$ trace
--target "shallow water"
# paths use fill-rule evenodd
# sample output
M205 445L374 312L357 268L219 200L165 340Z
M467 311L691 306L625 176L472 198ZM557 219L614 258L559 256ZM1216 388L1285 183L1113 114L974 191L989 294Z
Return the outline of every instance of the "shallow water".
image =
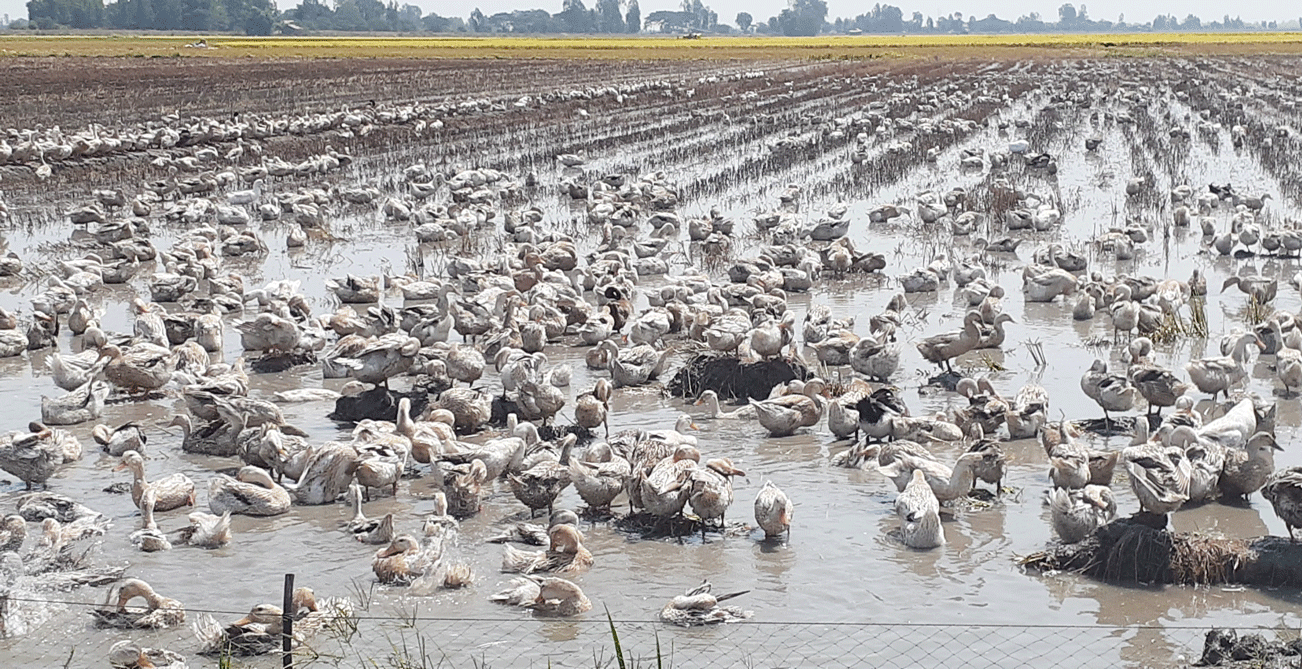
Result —
M596 648L609 652L603 609L618 621L651 621L666 600L708 577L718 592L751 591L736 603L756 612L754 622L720 630L678 630L654 624L624 624L621 635L644 654L655 635L689 664L798 666L876 657L882 664L971 665L1052 657L1075 637L1091 656L1069 658L1072 666L1163 665L1197 657L1204 628L1299 627L1298 591L1233 588L1124 588L1074 577L1023 573L1015 559L1041 549L1052 537L1044 499L1048 461L1034 440L1008 443L1010 493L989 508L958 511L944 522L948 545L933 551L911 551L894 539L893 485L876 473L830 467L829 456L850 444L835 441L824 427L773 440L754 422L705 419L696 408L645 389L617 391L610 430L669 427L683 410L697 416L701 449L709 457L728 457L748 474L737 481L730 522L750 521L753 496L768 478L777 483L797 504L791 538L779 543L762 542L754 533L644 541L601 523L582 525L596 566L576 579L596 607L578 621L538 621L486 601L508 579L497 573L501 549L481 542L499 526L528 516L501 482L478 516L463 522L457 554L473 565L477 583L462 591L412 595L401 588L371 588L371 547L354 543L337 530L353 514L346 506L297 507L279 518L234 518L235 541L225 549L139 553L126 540L140 519L128 496L101 492L110 483L130 480L91 441L89 423L71 428L86 444L86 457L53 477L49 489L76 497L115 520L98 559L147 580L160 592L224 620L238 617L256 602L278 602L283 572L322 595L373 592L368 617L471 618L474 622L423 621L415 625L459 666L476 656L491 666L589 666ZM1156 233L1135 262L1095 258L1090 269L1186 279L1195 267L1207 274L1209 341L1159 347L1156 362L1178 369L1242 321L1243 294L1215 292L1226 277L1247 267L1286 278L1298 270L1296 260L1214 258L1202 249L1198 226L1161 236L1169 212L1140 211L1127 204L1123 189L1132 172L1131 132L1109 127L1097 155L1080 151L1087 116L1067 113L1047 150L1060 157L1057 178L1013 170L1017 184L1067 203L1061 233L1032 235L997 278L1008 292L1003 308L1016 319L992 381L1006 398L1030 381L1049 389L1054 417L1087 418L1101 412L1079 389L1079 376L1099 354L1117 362L1120 349L1086 345L1112 335L1106 314L1084 325L1070 321L1070 304L1023 304L1019 268L1049 239L1078 245L1122 216L1135 213L1157 222ZM980 178L957 170L958 148L999 149L1024 131L984 127L912 172L907 180L860 197L816 196L801 203L804 212L819 212L843 198L849 205L855 243L887 254L886 277L825 278L813 292L790 296L798 323L812 302L857 315L860 333L898 289L894 278L926 264L939 245L901 226L869 226L866 211L882 202L909 202L916 191L974 185ZM318 313L334 309L323 278L406 266L404 246L415 245L405 225L357 214L339 226L348 242L287 254L282 224L256 224L272 250L264 262L233 261L250 288L280 277L300 280ZM53 605L32 634L0 641L0 660L53 665L73 654L70 666L100 666L108 645L126 634L93 629L81 606ZM902 328L902 367L895 380L915 415L962 406L957 395L920 386L927 366L910 342L959 326L961 315L953 287L908 298L921 317ZM151 478L183 471L205 488L214 471L234 461L180 453L180 434L161 427L184 403L170 398L107 408L103 423L142 422L149 427L147 468ZM1234 152L1223 129L1216 154L1195 135L1182 168L1189 184L1231 181L1240 192L1274 192L1268 207L1273 220L1296 214L1273 180L1247 153ZM857 178L844 150L772 176L730 186L713 198L683 203L683 212L699 212L720 201L739 220L775 204L773 194L789 182ZM0 428L12 431L39 415L40 395L57 393L44 368L45 352L0 361ZM1174 528L1247 537L1286 532L1266 502L1256 494L1247 508L1210 504L1174 513ZM365 505L368 517L395 512L399 531L418 531L434 483L425 478L404 481L396 498L382 497ZM386 656L404 632L398 620L362 620L361 633L339 663ZM311 367L254 377L251 394L265 397L283 388L342 386ZM1278 398L1279 468L1302 464L1295 437L1302 415L1300 400ZM287 419L323 441L347 432L326 418L329 402L284 406ZM34 262L40 242L66 239L67 225L8 232L9 248ZM590 388L594 377L570 339L547 349L548 360L573 364L572 395ZM101 292L108 330L131 331L124 307L132 292L120 287ZM544 187L533 200L560 221L567 203L547 194L563 175L559 169L538 173ZM1270 398L1276 384L1266 356L1252 367L1248 389ZM185 631L133 636L186 653L194 645ZM36 287L12 284L0 297L5 309L25 308ZM1003 110L1006 118L1029 118L1047 100L1036 93ZM659 164L650 152L646 166L685 179L710 164ZM102 589L84 589L47 598L82 603L101 600ZM1137 510L1134 496L1121 477L1114 487L1123 514ZM1297 291L1282 286L1275 307L1296 312L1302 307ZM1036 369L1025 342L1041 341L1052 363ZM361 161L345 178L384 172L385 161ZM589 175L623 159L615 152L590 158ZM22 491L21 483L0 487L0 506L7 510ZM184 509L158 515L164 531L184 525ZM240 355L238 335L227 330L225 361ZM912 625L935 625L933 649L915 640L927 630ZM748 255L758 242L738 239L736 256ZM942 462L957 457L956 446L936 449ZM577 508L578 496L569 489L558 504ZM859 623L889 627L819 626L805 623ZM970 240L954 239L955 252L970 253ZM1098 443L1120 449L1129 438L1115 437ZM1177 185L1158 173L1158 193ZM1226 228L1229 213L1214 213L1218 230ZM759 149L751 141L726 161ZM963 361L979 371L978 354ZM1051 626L1101 626L1097 631ZM132 286L147 296L143 277ZM53 633L70 629L75 642ZM165 249L168 231L155 241Z

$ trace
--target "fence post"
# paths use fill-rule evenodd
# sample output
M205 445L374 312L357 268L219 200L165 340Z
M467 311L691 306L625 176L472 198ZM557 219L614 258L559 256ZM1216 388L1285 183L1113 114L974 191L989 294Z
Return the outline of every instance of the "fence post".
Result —
M294 574L286 573L284 579L282 622L283 633L282 638L282 664L285 669L292 669L293 663L292 647L294 614L293 607Z

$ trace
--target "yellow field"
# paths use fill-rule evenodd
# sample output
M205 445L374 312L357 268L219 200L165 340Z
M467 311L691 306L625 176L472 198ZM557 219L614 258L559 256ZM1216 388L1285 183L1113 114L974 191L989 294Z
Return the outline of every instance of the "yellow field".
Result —
M666 37L381 37L366 36L253 38L233 36L207 36L208 49L185 47L200 37L84 35L70 36L0 36L0 56L75 56L281 58L512 58L657 60L672 59L731 59L754 60L791 59L926 58L1143 55L1302 53L1302 32L1280 33L1170 33L1140 34L832 36L804 38L768 37L711 37L689 40Z

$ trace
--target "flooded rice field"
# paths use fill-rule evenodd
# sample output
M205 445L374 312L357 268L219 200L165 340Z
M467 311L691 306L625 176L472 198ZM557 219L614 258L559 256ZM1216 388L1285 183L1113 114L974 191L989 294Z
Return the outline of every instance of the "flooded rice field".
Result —
M940 356L1009 402L1031 383L1048 394L1037 421L1083 421L1078 447L1106 453L1127 448L1148 404L1142 396L1108 412L1118 430L1098 429L1104 406L1085 393L1126 395L1131 338L1154 342L1145 364L1172 371L1207 423L1249 395L1274 408L1275 471L1301 466L1302 364L1286 344L1298 329L1302 117L1296 60L1267 57L1114 61L583 64L550 62L318 64L91 65L83 83L34 68L26 88L0 102L0 198L5 260L0 307L16 317L0 367L1 511L15 514L35 460L57 460L33 489L69 497L109 520L102 535L44 541L38 514L6 563L0 661L101 667L121 639L186 655L191 666L218 666L189 627L207 611L224 626L259 604L280 605L283 573L325 597L349 597L359 609L355 636L330 628L304 640L300 663L330 666L587 666L610 661L608 610L626 645L651 654L657 641L687 665L717 666L944 665L1182 666L1198 658L1207 628L1297 630L1298 589L1234 583L1203 585L1113 584L1069 572L1026 570L1018 561L1058 540L1046 497L1069 456L1009 433L1001 410L990 433L1006 469L999 496L955 494L940 510L943 546L906 547L893 483L864 439L873 430L919 442L948 471L973 442L944 432L972 418L969 399L931 380L942 368L922 356L929 337L963 331L969 307L1007 314L1002 344ZM591 608L566 616L564 595L528 608L489 601L517 576L502 572L504 546L484 541L525 521L548 524L547 502L531 515L506 476L526 476L518 457L504 477L486 481L474 468L512 434L462 406L504 395L537 425L573 426L596 385L605 412L569 455L595 459L605 435L647 480L632 483L643 507L630 523L627 493L615 497L612 514L591 513L572 485L552 505L574 511L592 567L552 574L579 587ZM420 439L366 432L332 418L333 395L279 403L283 421L229 404L215 418L253 432L245 456L193 453L173 417L194 412L194 389L231 373L158 354L176 373L148 387L118 372L149 357L150 316L212 310L220 324L211 364L270 357L238 325L288 324L294 367L248 374L231 395L269 401L282 392L319 388L374 399L376 382L453 412L458 434L420 422ZM801 361L827 385L772 418L713 417L708 405L666 391L675 373L709 350ZM188 608L187 623L160 630L98 628L89 610L106 599L111 583L53 590L48 566L62 544L83 572L119 568ZM252 461L283 475L294 505L268 516L232 515L229 542L213 549L182 545L189 512L210 510L210 483ZM118 348L92 370L112 393L93 417L63 426L84 451L65 462L40 425L43 402L64 396L51 371L54 358L92 349L96 337ZM91 431L131 422L144 431L143 465L151 483L181 473L196 483L195 504L153 514L171 550L141 551L143 519L121 457L104 452ZM1244 539L1289 533L1256 485L1244 499L1182 504L1168 516L1172 531ZM354 541L348 479L384 480L368 490L363 513L413 537L411 585L378 584L372 561L390 540ZM706 579L752 617L722 626L686 627L658 622L665 604ZM857 418L863 430L841 439L826 416L888 386L917 420ZM791 499L790 533L765 538L752 504L769 480ZM871 338L899 362L885 384L846 365L854 340ZM338 441L350 462L343 485L302 464L298 452ZM1129 461L1125 454L1110 487L1120 519L1140 512ZM1211 357L1229 385L1215 403L1185 365ZM675 466L682 477L656 493L692 501L657 517L645 486ZM443 489L453 499L459 530L428 522ZM308 436L266 451L266 419ZM700 493L726 493L736 501L704 523ZM477 351L487 364L470 393L458 375ZM624 363L590 365L598 341L614 342ZM1248 332L1247 357L1223 357L1222 338ZM1097 358L1121 377L1081 381ZM278 666L279 655L234 658L235 666ZM383 337L336 356L348 334ZM933 500L951 491L941 483L908 490ZM662 373L639 384L637 354ZM396 460L408 469L395 488L385 471ZM353 296L381 276L379 298ZM694 440L700 463L673 454ZM234 91L219 84L244 73L250 84ZM848 450L867 457L865 466L844 467ZM565 466L528 480L570 478ZM528 463L552 464L531 443Z

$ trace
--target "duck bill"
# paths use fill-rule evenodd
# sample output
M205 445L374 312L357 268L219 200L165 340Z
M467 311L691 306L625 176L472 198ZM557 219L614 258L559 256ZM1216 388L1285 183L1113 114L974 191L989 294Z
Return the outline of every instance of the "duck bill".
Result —
M247 615L242 618L230 624L230 626L235 627L241 627L246 626L252 623L253 621L250 616Z
M126 462L121 462L111 470L115 472L125 470L128 466Z
M402 552L396 545L392 544L378 552L376 557L381 558L390 557L398 554Z

